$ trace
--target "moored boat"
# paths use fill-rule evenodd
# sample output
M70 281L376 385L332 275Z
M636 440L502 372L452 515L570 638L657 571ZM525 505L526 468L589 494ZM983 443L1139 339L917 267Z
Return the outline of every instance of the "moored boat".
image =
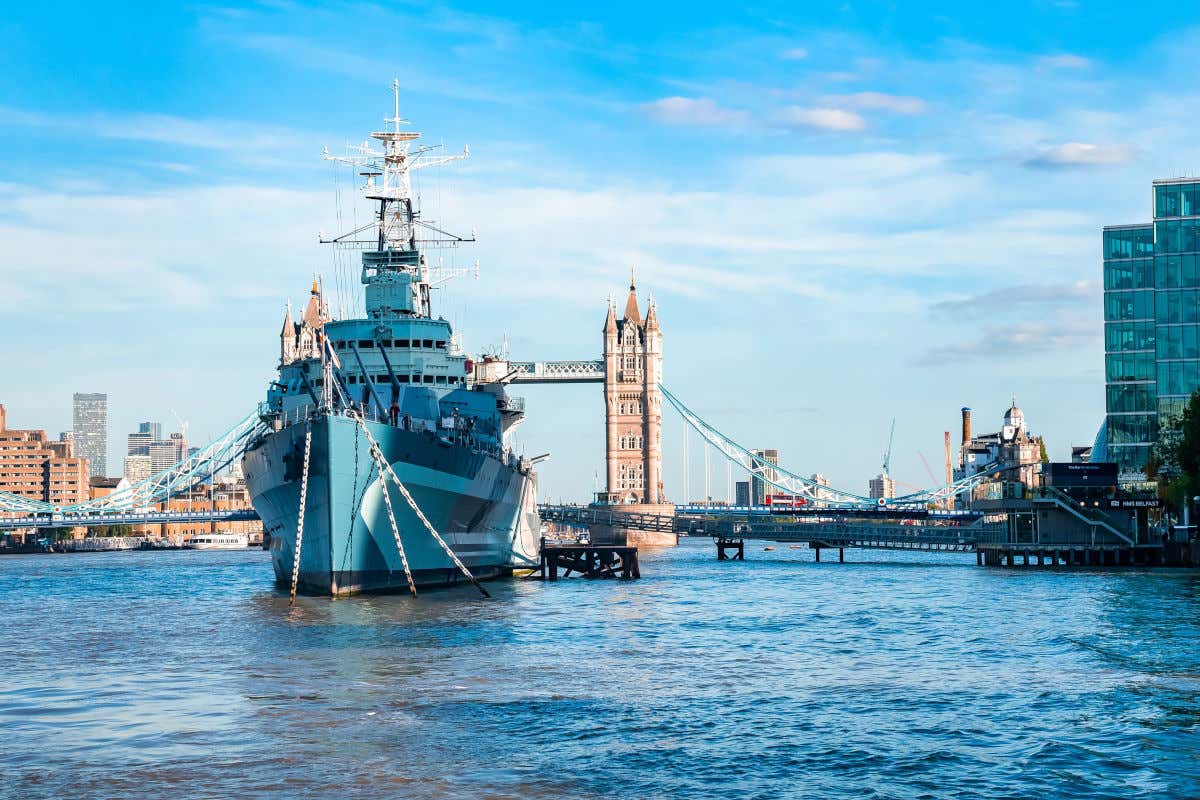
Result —
M325 157L357 169L365 182L364 195L376 211L373 223L327 241L337 247L360 250L364 305L362 316L334 320L320 282L314 280L308 302L298 322L288 306L281 335L279 371L259 412L269 429L248 446L242 465L254 507L264 522L277 580L310 594L342 595L494 577L536 563L537 519L534 465L511 450L509 435L525 416L522 399L508 396L503 381L475 382L469 358L460 350L449 322L432 314L430 287L446 277L428 265L423 249L436 246L456 246L474 239L450 235L422 219L411 190L410 172L466 157L440 154L435 146L412 146L420 135L404 129L397 105L387 129L370 134L380 144L353 148L350 155Z

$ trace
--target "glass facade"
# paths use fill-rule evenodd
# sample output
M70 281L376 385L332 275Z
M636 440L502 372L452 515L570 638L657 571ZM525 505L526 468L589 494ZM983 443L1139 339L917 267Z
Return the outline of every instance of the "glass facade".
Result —
M1139 472L1145 466L1160 423L1181 412L1190 394L1200 387L1200 179L1155 181L1153 185L1153 223L1108 227L1103 230L1106 409L1105 425L1108 457L1119 464L1122 472Z

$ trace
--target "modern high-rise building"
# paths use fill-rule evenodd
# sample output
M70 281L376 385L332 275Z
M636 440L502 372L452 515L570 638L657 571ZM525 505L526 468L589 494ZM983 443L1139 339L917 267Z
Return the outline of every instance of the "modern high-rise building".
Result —
M767 494L777 493L779 491L767 481L777 481L779 477L777 471L755 461L756 465L751 471L750 501L752 505L764 505ZM759 456L764 461L770 464L779 464L779 451L775 449L764 449L762 450L752 450L753 454Z
M160 422L141 422L138 427L138 431L127 435L127 455L135 456L148 455L151 443L162 440L162 427Z
M1152 181L1153 222L1140 224L1107 226L1103 229L1103 278L1104 296L1107 459L1117 462L1121 473L1129 477L1143 471L1161 425L1180 413L1191 393L1200 387L1200 177Z
M141 422L137 431L127 435L127 455L125 461L125 476L134 484L136 476L147 477L152 474L156 474L176 464L192 453L197 448L189 448L184 434L180 432L170 434L166 439L162 439L162 424L155 422Z
M152 473L156 474L180 462L187 456L188 448L186 439L182 433L172 433L167 440L160 440L151 442L148 455L150 456Z
M735 483L735 505L740 506L750 506L750 481L739 481Z
M893 479L888 475L882 473L869 480L869 497L873 499L889 499L895 497L895 484Z
M73 399L73 436L75 451L77 456L89 459L89 476L104 476L106 472L107 428L107 395L100 393L75 393Z

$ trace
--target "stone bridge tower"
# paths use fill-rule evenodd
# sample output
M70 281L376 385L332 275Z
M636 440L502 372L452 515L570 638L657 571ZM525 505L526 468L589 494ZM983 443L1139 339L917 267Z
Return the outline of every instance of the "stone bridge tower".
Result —
M623 505L628 511L641 510L653 513L670 513L674 508L666 503L662 479L662 400L659 384L662 379L662 335L654 302L650 298L644 320L639 308L633 275L622 319L617 318L615 305L610 301L604 329L604 340L607 490L597 499L602 503ZM629 543L656 544L675 544L675 535L617 531L617 539L624 533ZM657 537L663 541L649 541L646 536Z

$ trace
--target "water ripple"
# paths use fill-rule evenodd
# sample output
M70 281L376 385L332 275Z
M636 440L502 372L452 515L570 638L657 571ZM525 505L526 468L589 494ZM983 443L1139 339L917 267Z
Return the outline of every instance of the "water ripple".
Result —
M0 635L0 723L8 736L0 760L3 796L25 797L636 798L1181 798L1200 794L1200 578L1187 572L986 571L959 554L850 553L851 564L815 564L808 550L751 551L747 563L716 562L710 545L693 541L679 548L643 554L645 579L631 584L581 581L493 583L491 603L466 588L339 601L303 597L293 609L272 584L264 553L121 553L0 559L0 603L7 613Z

